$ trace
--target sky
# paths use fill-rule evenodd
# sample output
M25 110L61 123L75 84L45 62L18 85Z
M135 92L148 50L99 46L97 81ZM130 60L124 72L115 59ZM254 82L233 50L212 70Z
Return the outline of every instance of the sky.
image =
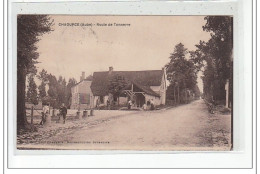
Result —
M196 49L195 45L201 40L207 41L210 37L209 33L202 30L202 27L205 23L204 16L70 16L66 15L62 16L55 15L50 17L54 20L53 31L40 37L40 40L37 45L40 56L38 60L40 63L36 65L39 73L43 68L49 73L59 76L63 76L67 80L72 77L79 81L82 71L89 75L96 71L107 71L111 65L115 71L150 70L156 70L160 69L169 62L169 55L173 52L175 45L181 42L190 51ZM198 86L202 92L202 82L199 76L198 81Z

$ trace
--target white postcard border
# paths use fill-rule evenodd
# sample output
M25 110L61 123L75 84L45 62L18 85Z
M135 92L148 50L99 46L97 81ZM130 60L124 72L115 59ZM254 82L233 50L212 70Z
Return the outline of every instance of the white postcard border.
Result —
M252 76L251 71L252 66L251 51L252 44L251 35L252 30L247 26L252 26L251 21L251 1L240 1L200 2L193 2L189 1L183 2L177 2L168 1L164 2L156 1L136 1L130 2L126 1L118 2L66 2L62 1L58 2L49 2L31 3L31 1L9 1L9 30L8 35L9 39L8 52L8 87L8 138L8 167L13 168L109 168L113 167L126 168L225 168L248 168L252 167L252 98ZM234 151L230 152L161 152L147 151L143 152L137 151L32 151L17 151L15 146L16 120L16 14L57 14L80 15L93 15L97 14L102 15L234 15L234 124ZM244 92L247 91L247 96Z

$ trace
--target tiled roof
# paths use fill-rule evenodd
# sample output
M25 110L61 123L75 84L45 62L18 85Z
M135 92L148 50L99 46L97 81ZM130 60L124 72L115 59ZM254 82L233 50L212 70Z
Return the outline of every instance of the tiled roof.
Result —
M92 81L93 80L93 76L91 75L89 75L89 76L84 79L85 80L80 81L74 85L72 87L76 86L82 82L85 81Z
M122 76L126 78L126 80L133 82L135 84L146 93L155 96L159 96L158 94L153 91L150 87L151 86L160 86L163 74L163 70L148 70L146 71L112 71L110 74L108 71L102 72L94 72L93 75L93 80L91 85L91 89L94 95L97 96L103 96L108 94L109 78L113 76L114 75L118 75Z

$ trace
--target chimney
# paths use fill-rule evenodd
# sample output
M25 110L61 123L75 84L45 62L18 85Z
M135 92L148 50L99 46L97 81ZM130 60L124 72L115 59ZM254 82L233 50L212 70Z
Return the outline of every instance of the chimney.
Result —
M82 72L82 75L80 77L80 81L83 81L85 78L85 72Z
M82 72L82 80L86 79L85 78L85 72Z
M109 74L113 71L113 67L111 65L109 68Z

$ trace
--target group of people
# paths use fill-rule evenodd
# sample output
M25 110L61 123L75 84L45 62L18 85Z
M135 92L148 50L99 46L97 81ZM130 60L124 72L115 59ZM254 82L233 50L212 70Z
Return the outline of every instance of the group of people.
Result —
M101 103L100 98L97 98L96 103L96 109L100 109L100 106L104 106L103 104L101 105ZM107 104L107 108L110 109L110 101L108 98L106 104Z
M148 106L150 107L150 110L154 110L155 108L155 107L153 99L149 100L148 99L147 104L145 102L144 105L141 107L145 110L147 110ZM129 110L130 110L133 104L132 100L129 100L127 105Z
M150 99L141 107L145 110L147 110L148 107L150 110L154 110L155 108L154 102L153 99ZM129 99L127 103L127 107L129 111L130 110L134 104L134 103L133 101ZM96 108L99 109L100 107L100 101L99 97L96 101ZM110 109L111 101L110 102L109 97L106 102L106 105L108 109Z
M50 109L48 105L44 105L42 109L42 119L40 123L42 126L46 121L47 116L50 114ZM60 119L61 115L63 118L63 123L65 124L66 117L67 113L67 108L63 102L61 106L59 109L59 115L58 113L59 117L59 121Z

